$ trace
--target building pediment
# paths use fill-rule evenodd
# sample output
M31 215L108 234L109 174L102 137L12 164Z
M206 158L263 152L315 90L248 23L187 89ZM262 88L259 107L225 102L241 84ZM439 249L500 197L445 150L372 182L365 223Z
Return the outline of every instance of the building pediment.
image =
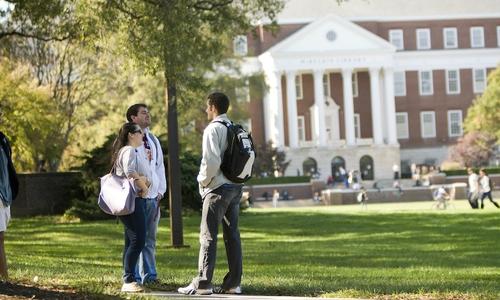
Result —
M334 15L329 15L311 23L266 51L274 57L289 54L304 54L341 53L379 53L384 52L388 53L395 52L395 47L385 40L361 27L360 26L342 18Z

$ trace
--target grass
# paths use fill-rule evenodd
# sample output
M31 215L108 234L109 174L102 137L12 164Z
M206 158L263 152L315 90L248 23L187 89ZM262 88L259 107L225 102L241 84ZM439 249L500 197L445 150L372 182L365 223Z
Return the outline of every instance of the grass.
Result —
M421 202L398 204L373 204L365 211L354 205L323 207L276 209L252 209L244 212L240 219L244 256L244 271L243 286L246 294L411 299L496 299L500 298L500 212L487 204L485 211L471 211L464 201L457 201L454 209L443 211L430 210L430 202ZM37 275L36 285L68 288L95 295L126 296L118 294L121 278L122 225L113 221L87 222L71 224L57 224L55 216L13 220L6 235L6 245L11 277L18 282L32 282ZM196 272L197 264L199 216L184 217L184 242L191 248L179 249L168 248L169 238L168 219L161 219L157 253L159 275L174 289L189 282ZM215 283L219 283L227 270L222 241L219 246Z

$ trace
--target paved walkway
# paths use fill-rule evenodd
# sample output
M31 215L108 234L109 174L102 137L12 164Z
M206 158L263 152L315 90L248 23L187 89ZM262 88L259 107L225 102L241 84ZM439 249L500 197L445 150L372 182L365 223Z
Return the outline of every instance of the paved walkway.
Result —
M313 300L324 299L347 300L359 300L361 299L349 298L323 298L303 297L281 296L273 296L251 295L234 295L214 294L205 296L201 295L182 295L177 293L169 292L159 292L151 291L153 292L143 294L144 296L153 297L160 299L189 300L187 299L196 300L209 300L226 299L249 300Z

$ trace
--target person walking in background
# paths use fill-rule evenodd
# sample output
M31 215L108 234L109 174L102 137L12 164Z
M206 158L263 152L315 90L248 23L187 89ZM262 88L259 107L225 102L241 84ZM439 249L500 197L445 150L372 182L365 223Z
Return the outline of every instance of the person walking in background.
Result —
M467 170L468 176L468 187L469 185L468 192L468 200L470 204L473 209L477 209L478 208L479 188L479 177L470 166Z
M345 186L345 188L349 188L349 185L347 173L345 169L341 166L339 166L339 171L340 177L343 182Z
M198 179L203 204L200 228L200 246L198 266L198 273L188 286L178 288L178 292L182 294L199 294L206 295L214 293L241 294L242 260L242 253L240 236L238 225L240 200L242 195L242 184L236 184L225 177L221 169L222 157L228 146L227 138L228 130L223 123L230 122L226 114L229 107L229 99L224 93L216 92L208 96L206 111L208 119L212 121L205 129L203 134L202 155ZM221 287L214 289L212 285L213 274L215 269L216 258L218 227L222 223L224 241L225 245L229 271L225 276Z
M274 208L277 208L278 202L280 195L277 189L274 189L273 194L272 200L272 204Z
M163 197L167 189L163 153L160 143L157 137L152 134L149 128L151 124L151 120L147 105L140 103L129 107L126 113L126 117L128 121L139 125L144 134L142 142L137 151L138 158L142 161L146 161L145 169L141 170L151 181L148 194L143 196L143 201L140 202L143 207L146 223L146 235L145 246L140 255L135 274L135 280L145 285L150 284L157 285L161 283L157 280L156 259L156 239L160 216L160 201Z
M145 179L139 175L140 171L147 168L147 161L142 159L138 156L137 148L142 144L143 133L139 125L132 123L125 123L121 128L118 136L113 144L112 161L112 169L117 176L132 178L136 179L135 184L141 191L135 199L135 209L133 213L119 217L125 228L125 244L123 252L123 267L124 271L123 278L122 292L140 292L144 290L143 286L135 280L135 270L139 256L145 245L146 231L146 223L144 211L143 199L144 195L148 193L148 187L144 184L150 180L146 175Z
M491 181L485 169L481 169L480 172L480 179L479 179L481 194L482 192L481 199L481 209L484 209L484 200L486 197L498 208L500 208L499 204L493 200L492 195L492 186Z
M4 245L4 238L10 218L10 206L18 193L18 188L19 184L16 172L12 160L12 154L10 144L4 133L0 131L0 279L8 280L8 271L6 255Z
M399 171L399 165L395 163L392 168L393 172L393 176L394 178L392 179L396 180L399 180L400 176Z

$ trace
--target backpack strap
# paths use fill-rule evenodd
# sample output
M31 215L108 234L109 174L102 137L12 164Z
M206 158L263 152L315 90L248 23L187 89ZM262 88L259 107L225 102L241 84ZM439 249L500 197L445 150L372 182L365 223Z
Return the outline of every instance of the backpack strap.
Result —
M231 121L221 120L223 119L217 119L219 120L215 120L210 123L220 123L224 125L228 128L229 128L234 125Z

